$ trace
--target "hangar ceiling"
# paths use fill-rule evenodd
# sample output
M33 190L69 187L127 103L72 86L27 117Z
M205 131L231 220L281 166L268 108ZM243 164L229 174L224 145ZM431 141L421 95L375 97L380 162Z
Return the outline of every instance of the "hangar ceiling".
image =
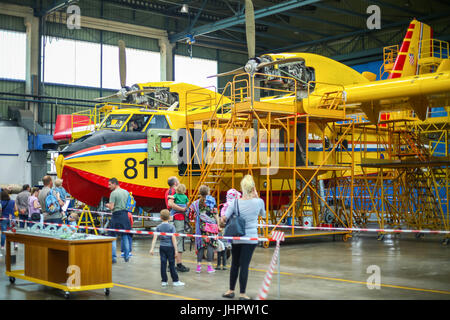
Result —
M450 2L443 0L429 0L425 6L423 0L253 0L256 22L256 45L257 53L274 52L303 51L319 53L344 62L360 63L373 60L381 56L383 47L399 43L403 37L409 23L413 18L432 25L435 37L442 40L450 41ZM195 39L196 45L216 45L246 52L244 5L244 0L102 0L118 7L147 11L176 20L175 28L170 29L170 42L184 42L188 39ZM366 11L370 5L376 5L380 9L381 29L368 30L367 21L371 14ZM182 10L183 6L188 10Z

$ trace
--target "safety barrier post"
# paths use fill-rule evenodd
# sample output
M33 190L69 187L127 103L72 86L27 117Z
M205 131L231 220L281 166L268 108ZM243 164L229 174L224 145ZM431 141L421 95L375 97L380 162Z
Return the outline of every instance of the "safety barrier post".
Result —
M276 241L276 247L273 254L271 262L265 276L261 287L256 300L264 300L267 298L267 294L269 290L274 270L275 262L278 266L278 299L280 299L280 256L279 252L280 250L280 242L285 240L285 236L284 232L278 231L273 231L271 236L270 241Z
M280 291L280 254L279 252L277 257L278 267L278 299L280 299L280 294L281 296ZM280 247L280 241L277 241L276 243L277 247Z

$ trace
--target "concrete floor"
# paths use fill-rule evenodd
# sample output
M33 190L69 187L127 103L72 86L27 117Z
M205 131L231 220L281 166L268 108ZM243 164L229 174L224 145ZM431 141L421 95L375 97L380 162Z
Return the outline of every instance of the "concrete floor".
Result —
M411 235L391 236L387 235L383 241L378 241L375 234L355 236L346 242L338 240L334 241L331 236L304 239L282 244L281 252L280 299L285 300L392 300L397 299L450 300L450 246L441 245L442 237L427 235L422 239L417 239ZM151 238L135 238L133 245L133 256L127 264L121 258L113 267L113 281L115 285L109 297L105 296L103 290L97 290L72 293L71 300L123 300L198 299L203 300L222 299L221 294L227 289L229 278L229 270L208 274L204 271L200 274L195 273L195 257L193 252L187 251L184 255L184 263L192 270L187 273L180 273L180 280L186 283L185 287L173 287L169 280L169 286L164 288L160 286L159 255L150 256L148 252L151 242ZM64 299L62 291L18 279L12 285L5 274L4 255L0 260L0 300L55 300ZM256 297L271 259L274 247L266 249L258 247L251 262L247 293L252 297ZM374 265L379 267L381 277L379 289L368 289L366 280L373 274L367 272L367 268ZM274 274L268 299L278 299L278 276ZM23 248L20 244L17 253L17 262L13 269L23 269Z

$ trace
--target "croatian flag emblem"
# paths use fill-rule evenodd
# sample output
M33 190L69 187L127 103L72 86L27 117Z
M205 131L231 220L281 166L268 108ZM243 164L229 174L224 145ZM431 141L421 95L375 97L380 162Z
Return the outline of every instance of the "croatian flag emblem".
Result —
M171 137L162 137L161 140L161 148L164 149L170 149L172 146Z
M414 55L415 54L411 53L409 55L409 62L411 65L415 65L414 64L415 58L414 60Z

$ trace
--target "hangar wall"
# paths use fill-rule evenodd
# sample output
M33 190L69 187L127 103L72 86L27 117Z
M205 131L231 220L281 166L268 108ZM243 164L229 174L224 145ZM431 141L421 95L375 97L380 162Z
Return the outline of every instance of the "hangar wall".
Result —
M131 48L156 52L160 51L158 40L135 35L88 28L83 28L79 30L69 30L56 16L47 20L43 31L46 36L113 45L117 45L117 41L121 39L125 41L127 48ZM135 11L129 9L117 10L117 5L109 3L103 3L103 7L100 5L101 1L79 1L79 5L82 9L82 15L96 18L109 19L126 23L131 23L144 26L168 30L175 30L175 24L180 22L147 12ZM194 45L190 54L187 43L176 43L173 54L213 60L218 62L218 72L231 67L237 68L243 65L247 60L247 55L224 50ZM103 88L44 83L44 91L42 95L75 99L91 100L98 97L113 93L116 91ZM70 113L87 109L82 107L52 104L41 104L39 121L42 125L50 130L51 126L50 122L54 122L57 114ZM0 14L0 29L21 32L26 32L24 18L15 16ZM0 92L25 94L25 80L0 79ZM7 119L8 106L26 107L26 102L8 100L10 101L0 100L0 119ZM18 1L12 0L8 3L32 7L35 1ZM225 85L228 79L222 77L218 84L219 89ZM52 5L53 1L43 1L43 7Z
M4 139L1 144L0 157L0 176L2 180L0 183L17 184L21 185L26 183L30 185L31 177L31 163L27 161L29 153L27 152L28 148L27 142L28 140L28 133L24 128L20 127L13 121L0 121L0 137L8 137L8 139Z

